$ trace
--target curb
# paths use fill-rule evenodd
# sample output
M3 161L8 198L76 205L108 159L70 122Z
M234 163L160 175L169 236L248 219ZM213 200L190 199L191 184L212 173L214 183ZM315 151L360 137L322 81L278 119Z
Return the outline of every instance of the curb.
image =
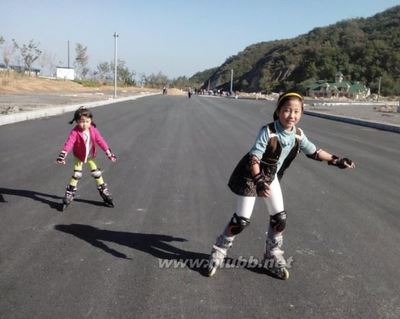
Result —
M43 109L36 110L5 115L0 115L0 126L19 122L58 115L69 112L75 111L78 107L83 106L90 108L94 108L100 106L122 102L131 100L135 100L140 98L159 94L161 93L141 93L143 94L120 98L115 99L111 98L106 100L91 102L72 104L61 106L56 106Z
M351 124L369 127L392 132L400 133L400 125L395 125L378 122L377 122L355 118L336 115L332 115L318 112L305 110L304 113L305 114L312 116L319 117L332 120L349 123Z

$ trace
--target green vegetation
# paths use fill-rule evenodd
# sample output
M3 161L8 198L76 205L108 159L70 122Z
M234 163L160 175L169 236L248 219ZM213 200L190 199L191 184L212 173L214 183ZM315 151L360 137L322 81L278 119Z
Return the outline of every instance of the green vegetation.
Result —
M144 86L154 88L161 88L167 86L181 89L185 89L189 87L196 88L200 87L204 81L205 81L214 73L217 68L208 69L200 72L198 72L189 78L185 76L180 76L171 80L165 75L161 72L154 74L154 73L147 76L143 75L141 81Z
M212 68L199 72L195 73L194 75L189 78L185 76L181 76L169 81L169 85L172 87L183 89L189 87L199 87L218 69L216 68Z
M190 82L192 87L198 87L208 79L217 69L217 67L213 68L207 69L206 70L199 72L195 73L194 75L189 78L189 82Z
M234 89L244 91L262 91L268 93L272 91L280 91L289 88L295 88L303 92L307 84L320 80L332 81L338 71L343 73L346 80L362 82L371 88L371 92L377 92L379 79L381 76L381 94L386 95L400 95L400 6L396 6L372 17L342 21L330 26L315 29L304 35L291 39L259 43L251 45L237 55L230 57L203 82L203 87L207 87L209 80L212 88L221 88L228 90L230 83L230 70L234 69Z

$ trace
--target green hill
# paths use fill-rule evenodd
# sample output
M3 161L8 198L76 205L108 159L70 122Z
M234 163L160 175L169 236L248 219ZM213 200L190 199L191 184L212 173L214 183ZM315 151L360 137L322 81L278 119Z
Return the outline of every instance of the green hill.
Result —
M396 6L372 17L346 20L329 26L314 29L308 33L292 39L264 42L251 45L236 55L230 57L203 82L203 87L207 88L209 82L211 87L229 90L230 84L230 70L234 69L234 89L242 91L261 91L265 92L278 91L293 88L304 92L306 85L317 80L333 80L337 72L342 72L346 80L353 81L360 81L370 87L372 92L377 92L378 78L382 78L381 94L386 95L400 95L400 6Z
M207 69L206 70L199 72L195 73L194 75L189 78L190 83L193 83L193 86L198 86L207 81L210 76L217 70L217 67L213 68Z

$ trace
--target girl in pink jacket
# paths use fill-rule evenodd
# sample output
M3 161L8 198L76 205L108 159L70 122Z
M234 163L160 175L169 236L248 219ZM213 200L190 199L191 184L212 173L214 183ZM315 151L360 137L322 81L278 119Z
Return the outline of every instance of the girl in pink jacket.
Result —
M101 135L96 126L92 121L93 117L92 113L88 108L81 107L74 113L74 117L69 124L78 123L71 131L57 159L58 164L65 164L65 160L68 153L72 150L74 157L74 171L71 179L66 189L66 192L63 201L63 209L65 209L73 200L76 193L78 181L81 180L83 164L87 163L91 171L91 175L95 178L98 190L102 198L107 206L114 207L112 196L108 189L106 184L103 179L101 170L97 166L95 161L96 153L96 144L104 151L109 159L114 162L116 161L116 156L112 152L107 143Z

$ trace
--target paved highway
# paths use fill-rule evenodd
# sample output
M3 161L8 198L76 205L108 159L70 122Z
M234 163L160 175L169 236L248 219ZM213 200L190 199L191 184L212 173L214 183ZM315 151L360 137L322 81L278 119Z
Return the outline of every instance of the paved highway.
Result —
M239 159L249 150L261 125L272 120L274 105L268 102L201 97L156 96L100 107L93 110L96 124L118 157L118 162L112 163L100 152L98 160L115 199L116 208L104 208L87 168L78 187L78 197L65 212L60 212L59 205L72 170L72 157L68 157L66 166L56 165L55 160L70 128L70 114L9 125L0 127L0 318L349 318L400 318L400 245L399 191L400 187L400 143L398 134L308 116L304 115L300 126L315 144L340 156L344 155L356 160L357 168L353 170L340 170L300 156L286 173L282 183L288 219L284 245L286 257L294 260L289 281L277 280L244 263L239 267L221 269L212 279L204 276L201 262L207 258L214 240L233 213L235 199L226 186L229 175ZM268 216L261 200L256 205L251 224L237 239L229 253L231 262L262 257Z

